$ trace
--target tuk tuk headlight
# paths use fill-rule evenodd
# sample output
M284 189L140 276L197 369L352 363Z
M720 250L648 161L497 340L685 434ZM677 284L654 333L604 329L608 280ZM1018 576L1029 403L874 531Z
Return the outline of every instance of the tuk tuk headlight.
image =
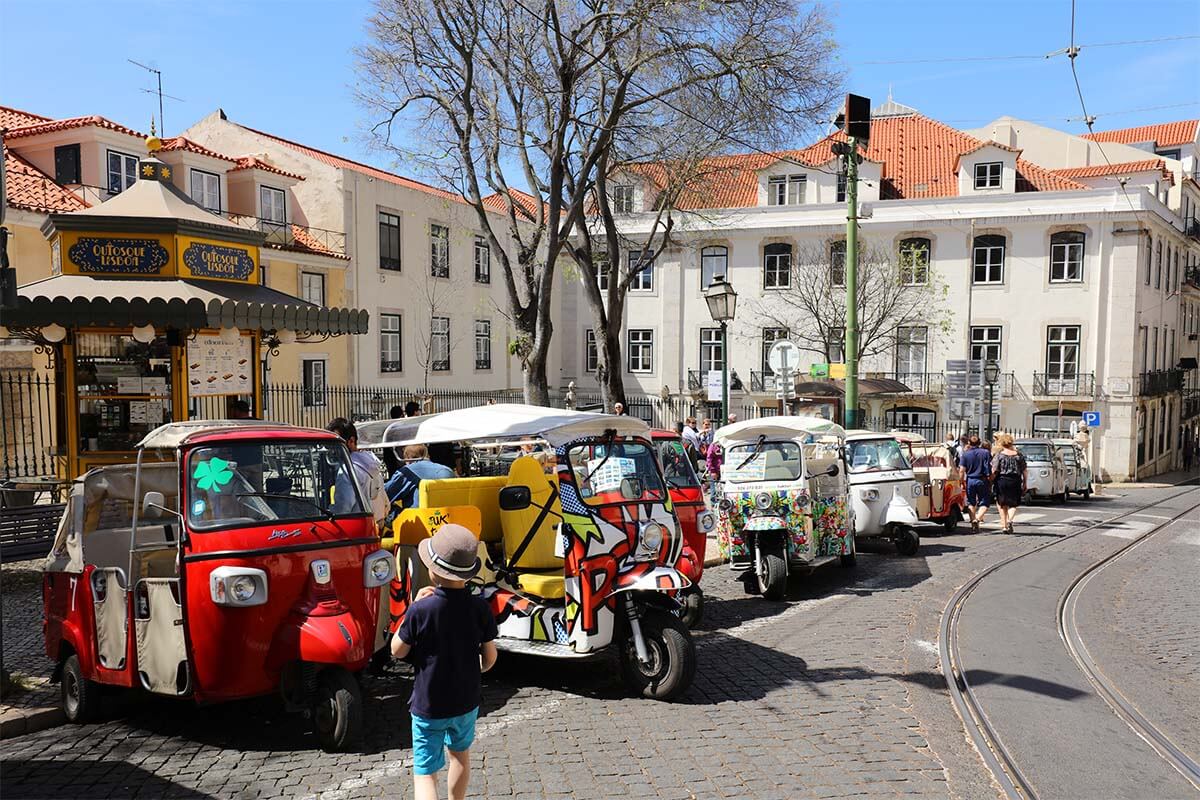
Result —
M733 502L727 498L722 497L718 503L718 507L723 511L727 512L733 510Z
M213 602L218 605L234 607L247 607L265 604L268 599L266 571L247 567L224 566L214 569L210 575L210 595Z
M395 574L392 554L384 550L377 550L368 556L364 561L364 587L373 588L385 585L391 582Z
M716 527L716 519L714 514L710 511L701 511L697 516L697 526L700 532L704 533L708 533Z
M639 541L633 557L634 561L652 561L656 560L667 534L666 528L661 523L651 520L643 523L641 528Z
M913 497L921 497L924 493L924 487L920 484L915 484L915 482L912 486L911 491Z
M879 499L879 490L875 488L860 489L860 495L863 500L869 502L875 501Z
M1046 469L1041 469L1038 474L1042 477L1048 477L1050 474L1050 470Z
M764 511L771 509L774 504L774 497L771 493L765 492L760 492L755 496L754 503L757 510Z

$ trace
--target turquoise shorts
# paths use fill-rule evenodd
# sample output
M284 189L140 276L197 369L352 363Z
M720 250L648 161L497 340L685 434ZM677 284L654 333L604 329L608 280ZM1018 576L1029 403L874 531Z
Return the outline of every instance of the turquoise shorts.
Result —
M475 738L475 725L478 714L478 707L461 715L448 718L427 718L412 714L413 772L417 775L433 775L445 767L445 749L449 748L452 752L463 752L469 750Z

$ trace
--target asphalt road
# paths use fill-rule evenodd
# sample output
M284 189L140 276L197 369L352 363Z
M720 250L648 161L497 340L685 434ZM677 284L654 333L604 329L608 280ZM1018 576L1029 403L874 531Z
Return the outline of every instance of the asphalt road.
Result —
M1003 536L993 531L942 537L929 530L916 557L903 559L887 546L861 555L853 572L832 567L792 579L787 602L771 603L746 595L728 567L709 568L702 583L710 599L702 628L696 632L698 667L695 683L683 702L671 705L627 698L611 664L570 664L503 655L497 669L486 676L472 782L473 797L583 798L620 796L662 798L920 797L977 799L998 797L996 787L953 711L937 659L937 630L942 610L957 587L988 565L1045 541L1041 536ZM367 731L360 751L336 756L321 753L300 718L282 713L270 699L200 709L186 702L119 694L111 698L105 722L44 731L4 742L0 797L8 798L175 797L409 797L411 752L406 704L412 677L400 665L381 677L367 679ZM1025 520L1045 533L1072 530L1072 518L1094 520L1170 492L1141 488L1060 507L1032 506ZM1028 720L1041 720L1056 701L1054 694L1015 688ZM1068 683L1068 677L1025 672L1039 686ZM1124 724L1109 714L1114 733ZM1069 679L1086 686L1076 669ZM979 669L1001 670L987 660ZM1063 649L1057 638L1045 647Z
M962 669L992 727L1040 798L1196 798L1197 790L1117 717L1081 673L1060 638L1057 626L1058 601L1076 576L1138 536L1200 501L1200 489L1159 491L1166 499L1140 512L1124 497L1105 511L1126 511L1119 520L1015 561L986 577L964 604L959 622L959 641ZM1155 634L1145 627L1150 620L1167 640L1195 637L1195 552L1190 552L1191 563L1179 561L1167 570L1169 577L1145 574L1150 551L1130 557L1124 567L1088 589L1084 630L1090 651L1116 670L1108 676L1119 685L1135 686L1152 676L1153 684L1143 686L1140 695L1153 695L1165 686L1181 685L1180 696L1196 696L1194 665L1160 663L1131 670L1124 655L1104 656L1113 648L1127 647L1129 640ZM1041 537L1059 536L1105 518L1089 512L1048 525L1017 525ZM1124 594L1121 628L1114 627L1114 596ZM1172 716L1186 725L1190 713L1177 711ZM1148 502L1152 496L1138 492L1133 499ZM1158 586L1146 587L1146 579L1159 580Z

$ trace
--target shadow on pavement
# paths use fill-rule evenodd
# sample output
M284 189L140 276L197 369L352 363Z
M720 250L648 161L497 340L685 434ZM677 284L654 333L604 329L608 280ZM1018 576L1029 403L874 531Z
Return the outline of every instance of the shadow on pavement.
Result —
M190 800L202 800L212 795L186 788L134 765L115 760L76 760L68 762L53 760L6 760L0 763L4 778L3 797L7 800L15 800L27 798L41 800L81 800L89 798L129 797L134 795L159 798L182 798Z
M986 670L969 670L963 675L969 685L974 686L989 684L999 684L1058 699L1073 700L1087 693L1059 683L1035 678L1029 676L998 673Z

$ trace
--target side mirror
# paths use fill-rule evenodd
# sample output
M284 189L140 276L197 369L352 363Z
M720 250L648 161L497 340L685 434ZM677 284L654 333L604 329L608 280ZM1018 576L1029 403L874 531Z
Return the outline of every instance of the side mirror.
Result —
M830 464L827 468L824 474L828 476L835 476L839 474L840 470L839 466L836 462Z
M149 491L144 494L142 506L142 512L145 517L160 517L165 510L166 512L164 495L160 492L154 491Z
M528 486L507 486L500 490L499 497L499 505L501 510L508 511L519 511L529 508L532 503L531 492Z
M632 477L622 478L620 486L620 493L623 499L628 500L638 500L642 498L643 494L643 487L641 479Z

